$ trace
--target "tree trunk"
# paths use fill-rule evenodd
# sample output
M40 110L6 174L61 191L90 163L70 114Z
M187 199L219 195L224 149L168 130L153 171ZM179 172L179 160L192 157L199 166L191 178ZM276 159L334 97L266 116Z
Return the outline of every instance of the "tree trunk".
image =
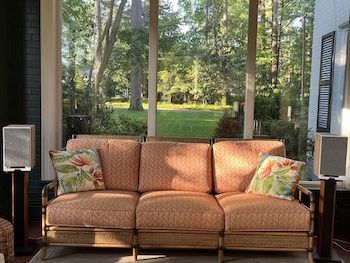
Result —
M97 34L96 49L91 72L91 76L94 75L94 92L95 98L92 103L91 116L91 121L92 127L95 123L95 119L99 106L103 101L102 82L103 74L107 66L115 43L117 39L117 35L120 27L121 20L125 5L128 0L121 0L117 12L115 16L113 11L115 0L111 0L110 4L110 8L109 17L105 26L102 33L101 30L100 24L102 24L101 17L98 13L100 10L98 6L101 0L97 0L97 13L96 17L97 29L96 36Z
M129 109L139 111L143 110L141 92L142 94L141 77L142 73L140 44L141 42L140 38L141 30L143 25L142 16L142 4L141 0L132 0L131 15L132 40L131 45L131 77L130 75L131 83L131 88L130 105Z
M221 57L222 75L224 88L223 101L224 105L226 105L230 91L229 90L229 81L227 63L228 59L227 58L227 54L229 53L228 48L229 48L228 39L228 0L224 0L223 3L223 7L222 28L222 38Z
M223 23L224 29L226 32L227 34L228 28L228 0L224 0L223 3L223 11L224 9L223 16Z
M260 3L261 17L261 21L262 35L262 40L263 50L266 50L267 45L266 30L266 5L265 1L261 1Z
M69 23L68 42L68 66L68 79L69 99L69 109L70 107L69 114L71 115L75 113L75 88L76 84L75 80L76 70L76 61L75 34L74 29L71 28L71 23Z
M208 44L209 34L209 4L210 6L209 0L206 0L206 15L205 20L206 18L205 23L205 43Z
M278 21L279 1L280 0L272 0L272 63L271 74L271 78L272 90L277 89L278 85L278 77L279 57L279 50L278 46L279 34L278 29L279 25Z
M216 5L214 0L212 0L212 6L213 22L213 26L214 42L215 52L217 55L218 51L218 37L217 20L218 22L217 18Z

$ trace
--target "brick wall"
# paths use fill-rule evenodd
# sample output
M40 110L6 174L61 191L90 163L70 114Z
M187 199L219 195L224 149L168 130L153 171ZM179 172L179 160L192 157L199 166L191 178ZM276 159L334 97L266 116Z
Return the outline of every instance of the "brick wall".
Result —
M40 206L41 208L41 199L40 194L42 185L40 173L40 135L41 99L40 89L41 89L40 81L41 77L40 72L40 0L26 0L24 6L24 66L23 87L25 96L24 97L24 122L30 124L35 124L36 128L36 165L34 171L30 172L29 193L29 204L30 218L33 220L39 220L41 213Z

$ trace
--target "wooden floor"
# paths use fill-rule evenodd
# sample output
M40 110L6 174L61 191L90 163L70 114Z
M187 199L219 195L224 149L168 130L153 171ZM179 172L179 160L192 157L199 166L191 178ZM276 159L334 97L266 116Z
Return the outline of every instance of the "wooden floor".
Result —
M335 238L333 241L333 247L336 251L341 259L346 263L350 263L350 240L345 237L335 237ZM345 251L346 250L348 251Z
M41 223L37 222L34 222L30 224L29 235L30 239L34 242L36 243L35 249L33 254L32 255L24 256L16 256L15 259L14 263L28 263L30 260L36 253L41 247ZM350 263L350 241L348 238L344 237L336 237L334 241L338 243L333 246L336 251L340 257L344 262L345 263ZM337 244L338 244L344 248L340 248Z
M32 255L20 256L15 256L15 260L14 263L28 263L33 256L40 250L41 246L41 223L39 222L31 222L30 224L29 231L29 235L30 241L35 243L35 248Z

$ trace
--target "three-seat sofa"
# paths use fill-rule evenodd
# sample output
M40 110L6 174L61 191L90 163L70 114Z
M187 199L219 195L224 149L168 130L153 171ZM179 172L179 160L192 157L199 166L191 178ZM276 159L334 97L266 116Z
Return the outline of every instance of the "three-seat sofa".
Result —
M284 156L285 148L283 142L272 140L221 141L212 145L204 143L187 143L150 141L142 143L130 140L86 138L68 140L67 151L97 147L101 160L106 190L72 193L56 196L57 180L44 187L42 195L42 237L42 257L46 259L46 250L48 246L74 246L119 247L132 248L135 262L137 258L139 248L180 248L213 249L218 251L218 261L223 262L223 249L305 251L312 263L313 229L313 197L311 192L298 185L296 200L291 201L251 194L244 192L253 176L257 166L259 153L264 152ZM303 193L310 198L309 205L305 206L301 201ZM54 199L48 200L50 188L54 190Z

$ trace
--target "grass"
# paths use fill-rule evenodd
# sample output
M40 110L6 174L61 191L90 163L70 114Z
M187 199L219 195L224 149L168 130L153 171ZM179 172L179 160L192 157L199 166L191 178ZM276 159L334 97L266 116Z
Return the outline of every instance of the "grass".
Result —
M158 110L157 115L157 130L158 136L188 137L210 137L214 136L214 132L218 121L224 113L222 111L198 110L188 110L174 109L172 110ZM147 120L147 110L140 112L129 111L127 108L115 108L114 113L115 118L118 118L119 115L125 115L136 119L143 120Z
M204 110L217 111L232 110L232 106L226 105L219 105L199 104L175 104L163 102L158 102L157 104L157 108L160 109L170 109L175 110L173 109L192 110ZM107 104L115 108L128 108L130 104L129 102L120 102L112 101ZM143 101L143 105L142 103L144 109L148 109L148 103Z

